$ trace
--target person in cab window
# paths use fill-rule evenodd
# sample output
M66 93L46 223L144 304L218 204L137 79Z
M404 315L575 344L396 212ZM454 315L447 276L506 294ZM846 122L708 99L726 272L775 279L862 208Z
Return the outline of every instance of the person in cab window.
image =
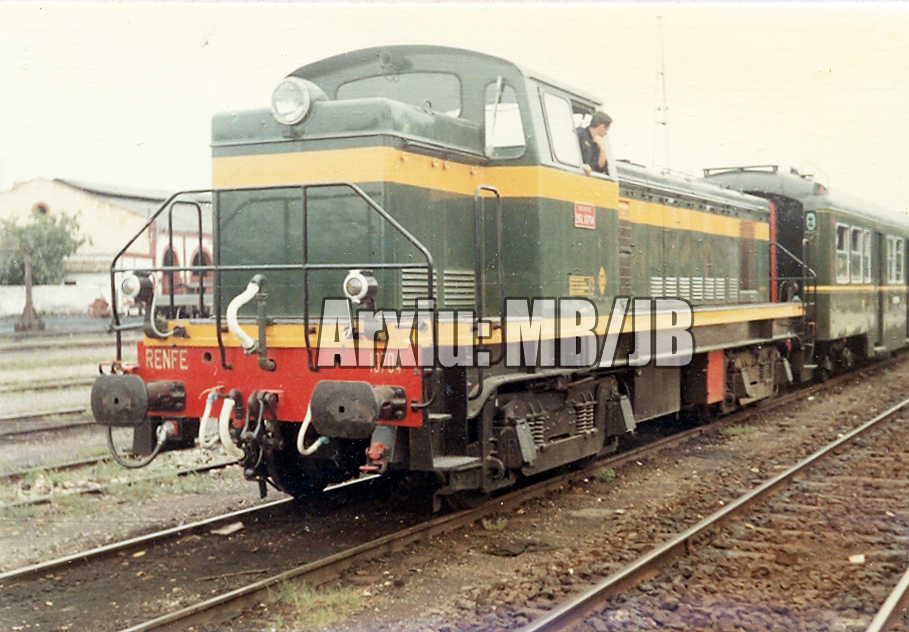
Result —
M583 168L586 174L590 175L594 172L608 174L607 153L605 138L613 119L605 112L597 111L593 115L588 126L577 129L582 156Z

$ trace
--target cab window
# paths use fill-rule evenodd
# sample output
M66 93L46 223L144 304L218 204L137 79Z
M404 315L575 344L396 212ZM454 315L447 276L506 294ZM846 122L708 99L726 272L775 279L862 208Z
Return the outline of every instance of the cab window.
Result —
M499 80L488 85L485 92L485 118L484 122L486 155L493 158L514 158L519 157L523 154L526 144L524 131L521 120L521 114L515 89Z
M377 76L357 79L339 86L336 96L338 100L344 100L383 97L454 117L460 117L462 112L461 93L461 84L459 78L452 74L433 72L416 72L385 76Z
M581 156L578 138L573 122L572 108L568 100L548 92L543 92L543 103L546 122L553 158L558 162L570 166L581 167Z

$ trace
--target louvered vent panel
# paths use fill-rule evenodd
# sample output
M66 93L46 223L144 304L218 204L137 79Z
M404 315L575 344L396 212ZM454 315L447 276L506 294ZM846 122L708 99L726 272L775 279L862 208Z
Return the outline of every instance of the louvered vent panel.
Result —
M680 277L678 281L678 297L689 301L691 297L691 277Z
M704 300L704 279L701 277L692 277L691 282L692 291L691 292L691 300L699 302Z
M471 308L475 307L476 301L476 287L475 272L472 270L445 270L443 273L443 294L445 306L451 308Z
M404 309L416 309L416 303L418 299L423 299L428 297L427 271L424 269L405 269L401 271L402 287L402 304ZM433 277L434 292L437 298L439 294L438 287L438 273L434 271Z
M655 276L650 278L650 295L653 297L658 297L663 295L663 281L662 277Z
M720 301L724 301L726 297L726 284L727 280L723 278L717 278L715 285L715 299Z

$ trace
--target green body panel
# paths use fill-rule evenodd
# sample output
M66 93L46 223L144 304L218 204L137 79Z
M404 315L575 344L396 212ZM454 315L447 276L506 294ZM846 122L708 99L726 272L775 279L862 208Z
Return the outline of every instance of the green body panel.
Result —
M676 230L630 223L631 239L631 294L639 296L677 297L688 301L693 305L716 305L764 302L770 300L767 279L769 266L768 245L766 241L709 234L688 230ZM753 272L749 276L751 281L746 286L742 268L742 252L745 248L752 251Z
M892 350L904 346L907 336L907 316L909 312L909 288L888 286L886 251L886 236L894 236L905 240L907 233L872 217L859 217L854 214L826 209L813 209L817 216L816 230L808 232L808 263L817 273L819 290L817 297L817 338L822 341L831 341L860 336L867 337L869 354L875 346ZM836 273L836 224L869 230L871 234L871 280L854 283L838 283Z

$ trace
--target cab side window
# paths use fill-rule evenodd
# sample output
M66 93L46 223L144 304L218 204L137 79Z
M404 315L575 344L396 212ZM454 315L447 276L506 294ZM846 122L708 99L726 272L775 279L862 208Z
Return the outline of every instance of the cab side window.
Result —
M570 166L581 167L581 156L577 133L574 128L572 107L568 100L548 92L543 91L542 97L547 128L553 157L558 162Z
M516 92L514 88L504 83L501 79L488 85L485 91L485 148L487 156L493 158L513 158L520 157L524 152L526 141L521 119L521 114Z

